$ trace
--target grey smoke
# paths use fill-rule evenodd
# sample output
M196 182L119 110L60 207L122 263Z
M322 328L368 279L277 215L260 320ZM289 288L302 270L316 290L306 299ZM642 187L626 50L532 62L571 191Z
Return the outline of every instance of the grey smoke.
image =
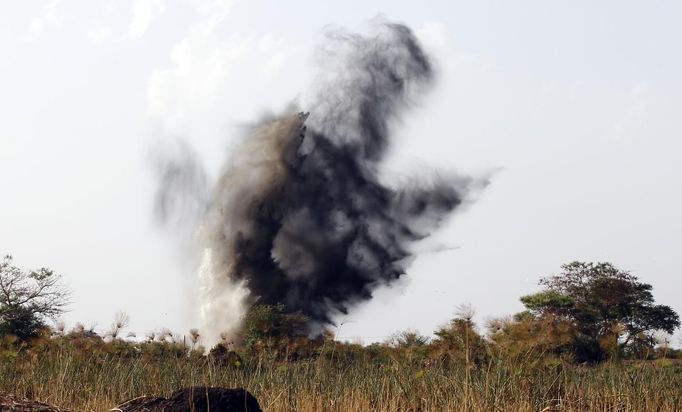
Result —
M157 213L164 220L185 213L197 213L201 216L200 237L204 251L200 280L202 314L208 327L220 331L235 328L247 308L254 303L283 304L289 311L300 311L311 319L311 330L331 322L335 313L346 313L351 305L371 298L373 290L380 285L389 284L405 274L412 243L428 236L467 196L474 180L457 176L434 176L429 181L401 188L390 187L380 181L379 167L391 143L390 134L413 99L431 85L434 75L432 65L410 29L402 24L382 22L376 23L372 34L364 35L337 31L329 33L320 53L324 66L319 78L317 101L309 107L310 113L287 113L260 122L227 161L218 179L209 186L200 166L191 152L174 157L159 170L161 179L156 199Z

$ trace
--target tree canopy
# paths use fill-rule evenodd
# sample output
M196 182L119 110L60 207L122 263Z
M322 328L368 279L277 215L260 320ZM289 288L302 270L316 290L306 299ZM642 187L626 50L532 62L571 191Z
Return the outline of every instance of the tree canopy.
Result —
M588 361L598 361L609 355L616 358L629 351L636 351L655 345L654 332L661 331L672 333L680 324L679 316L671 307L655 303L652 292L652 286L639 281L637 277L608 263L595 263L573 262L562 266L562 273L544 278L539 282L545 289L538 293L522 297L521 301L532 315L538 318L551 318L570 323L574 329L573 346L576 357Z
M24 271L13 264L12 256L7 255L0 262L0 336L8 334L14 335L21 340L26 340L38 335L41 329L45 328L47 319L53 319L62 313L69 302L70 293L61 283L61 278L50 269L42 268L36 271Z

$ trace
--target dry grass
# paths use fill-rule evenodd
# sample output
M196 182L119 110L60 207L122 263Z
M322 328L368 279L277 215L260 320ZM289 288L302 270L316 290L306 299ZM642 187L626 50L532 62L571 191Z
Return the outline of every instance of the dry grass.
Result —
M286 363L251 362L240 368L217 365L200 358L172 357L131 357L60 349L48 351L32 358L0 359L0 390L79 411L99 411L106 410L127 399L147 394L169 395L174 389L194 385L245 387L256 396L265 411L538 411L553 405L557 411L682 411L682 365L641 363L624 366L605 365L598 367L532 367L521 362L501 361L467 372L464 367L425 367L405 361L376 364L369 362L342 364L324 359Z

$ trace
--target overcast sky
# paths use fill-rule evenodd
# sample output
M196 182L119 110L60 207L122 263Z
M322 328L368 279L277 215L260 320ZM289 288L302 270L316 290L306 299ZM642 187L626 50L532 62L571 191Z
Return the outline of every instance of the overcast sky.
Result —
M480 321L521 310L519 296L538 290L537 280L573 260L609 261L654 285L654 298L681 313L682 187L682 3L675 1L474 1L319 1L144 0L118 1L53 0L43 1L0 2L0 254L13 254L16 264L25 268L50 267L62 274L74 293L71 311L64 316L68 327L79 321L106 329L120 309L131 315L131 329L139 333L167 327L181 333L198 324L193 301L194 263L173 233L158 227L152 214L155 183L149 152L168 139L186 138L214 170L219 167L240 127L268 109L279 110L293 100L315 114L305 103L315 76L314 52L328 26L365 30L368 20L378 15L410 25L436 62L440 80L396 130L395 146L385 170L389 179L440 167L471 175L497 169L490 186L467 209L456 213L413 263L403 283L376 293L376 298L340 319L339 336L377 341L398 330L415 328L427 335L454 315L457 305L470 301ZM452 248L434 253L434 245L445 245Z

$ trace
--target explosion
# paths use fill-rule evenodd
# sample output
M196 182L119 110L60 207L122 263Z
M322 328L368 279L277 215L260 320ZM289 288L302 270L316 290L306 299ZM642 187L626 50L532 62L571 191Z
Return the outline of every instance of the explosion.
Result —
M330 67L323 72L317 100L306 113L294 111L267 119L255 126L226 162L218 179L211 185L191 151L162 163L156 210L163 219L192 210L199 212L198 234L203 254L199 277L199 296L204 329L210 343L216 343L221 333L236 331L243 316L252 304L284 304L288 311L300 311L309 317L311 334L332 323L334 315L347 312L351 305L370 299L375 288L392 282L405 274L412 243L428 236L444 218L460 205L470 190L473 180L459 177L434 177L427 183L401 188L390 187L380 181L379 167L389 147L391 126L395 124L414 97L434 80L432 65L410 29L402 24L382 22L368 35L335 32L328 34L325 57Z

